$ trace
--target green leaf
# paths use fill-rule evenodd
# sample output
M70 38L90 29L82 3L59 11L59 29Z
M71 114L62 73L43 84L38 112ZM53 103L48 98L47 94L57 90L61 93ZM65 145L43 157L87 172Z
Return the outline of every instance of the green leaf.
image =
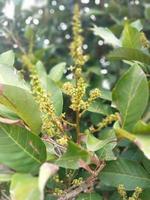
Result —
M60 81L64 73L65 67L66 67L66 63L65 62L61 62L63 63L60 63L56 65L51 69L49 73L49 77L55 82L56 82Z
M40 61L39 60L36 64L36 68L39 76L41 78L45 77L47 75L46 72L45 68L42 62Z
M108 144L112 142L115 142L113 141L117 139L116 138L115 135L111 135L111 137L106 138L102 140L96 138L96 137L89 133L87 136L86 145L88 150L91 151L96 151L103 148Z
M124 130L120 128L116 129L115 128L116 133L118 136L118 137L122 136L120 137L126 138L130 140L136 144L139 148L140 149L142 150L146 157L150 159L150 135L146 133L138 134L137 133L135 134L130 133L125 130Z
M63 97L62 92L58 85L47 75L45 70L43 64L39 61L36 65L37 70L39 75L42 86L50 95L50 97L53 103L55 110L56 114L59 115L62 113L63 105Z
M1 65L5 65L9 67L13 67L15 59L15 55L13 51L11 50L8 51L1 54L0 55L0 63Z
M48 93L50 93L51 98L55 109L57 115L60 115L62 113L63 105L63 97L61 89L57 86L55 82L53 81L47 76L45 79L46 80L43 80L42 84L44 88L45 88Z
M19 118L16 114L6 107L0 104L0 116L5 117L3 118L15 119L19 119Z
M9 109L16 113L29 127L35 134L39 134L41 129L41 122L40 113L38 107L38 106L33 98L32 94L26 90L23 89L18 87L8 85L4 85L0 84L0 103L7 107Z
M10 68L9 66L5 66L0 64L0 82L1 84L5 84L13 86L16 86L24 89L29 91L30 89L24 80L22 79L21 78L18 71L14 68L12 67Z
M38 187L38 178L32 176L28 174L15 174L12 179L11 185L10 188L10 195L12 200L41 200L40 197L40 193Z
M103 200L103 198L97 193L93 193L95 192L91 193L85 194L80 194L77 198L77 200Z
M141 121L138 121L135 125L133 129L133 133L138 134L143 134L141 133L148 134L150 133L150 124L146 124L146 123L140 120Z
M142 114L143 114L148 102L149 91L148 84L146 77L146 76L140 67L136 64L137 65L134 65L122 76L113 90L113 101L115 104L118 110L120 111L122 119L122 127L127 130L131 131L136 122L141 118Z
M91 156L86 150L82 148L78 145L72 142L70 142L69 141L68 146L66 153L56 161L56 164L61 167L66 168L72 169L76 169L80 168L80 160L82 160L88 163L90 162L90 158Z
M135 143L143 152L145 156L149 159L150 159L150 134L143 133L141 134L136 134L135 137L136 135Z
M109 59L112 60L123 60L134 61L138 61L149 65L150 61L150 56L142 52L141 50L129 48L121 47L123 48L118 48L112 51L108 56Z
M130 48L137 49L141 48L140 36L140 32L135 28L128 24L126 24L123 31L121 40L122 42L122 46L125 47Z
M101 182L107 186L116 187L118 187L119 184L123 184L125 186L126 190L134 190L136 186L143 188L149 188L150 186L150 176L138 162L131 161L127 160L119 159L120 160L113 161L109 161L103 171L99 175Z
M140 199L143 200L149 200L150 194L150 189L145 189L147 190L144 190L140 196Z
M100 98L104 99L105 100L112 101L112 92L108 90L106 90L102 88L100 88L101 92L102 93Z
M101 27L94 26L92 29L92 30L96 36L100 36L106 43L111 45L114 46L121 46L120 41L111 31L110 29Z
M147 171L150 175L150 160L145 157L143 157L142 163L144 167Z
M21 127L12 125L8 125L0 124L0 163L2 163L11 168L19 172L32 172L36 171L41 164L45 161L46 157L46 149L44 144L39 137L38 137L27 130Z
M102 132L101 131L99 139L102 140L109 140L110 138L110 142L106 144L103 148L99 149L96 153L100 159L101 160L108 160L106 161L112 160L116 160L116 156L114 155L113 150L114 148L117 144L116 136L114 130L107 130Z
M101 99L98 99L96 100L89 106L88 111L95 113L98 113L104 115L109 115L113 113L114 113L114 109L108 104L104 103Z

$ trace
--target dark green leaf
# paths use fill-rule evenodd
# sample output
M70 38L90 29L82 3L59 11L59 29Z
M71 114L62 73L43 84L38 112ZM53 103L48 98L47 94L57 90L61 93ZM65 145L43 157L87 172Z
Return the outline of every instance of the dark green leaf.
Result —
M100 174L100 179L102 183L108 186L118 187L119 184L123 184L125 186L126 190L134 190L136 186L143 188L149 188L150 186L150 176L138 162L131 161L127 160L119 159L120 160L113 161L109 161L104 169Z
M21 127L12 125L8 125L0 124L0 163L2 163L11 168L19 172L32 172L36 171L41 164L45 161L46 157L46 149L44 143L40 140L41 139L27 130Z
M98 113L104 115L109 115L113 113L114 111L114 109L108 104L104 103L101 99L98 99L96 100L89 106L88 111L95 113Z

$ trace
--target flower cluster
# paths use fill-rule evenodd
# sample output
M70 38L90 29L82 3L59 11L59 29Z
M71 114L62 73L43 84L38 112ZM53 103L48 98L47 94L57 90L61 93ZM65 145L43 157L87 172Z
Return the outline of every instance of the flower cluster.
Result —
M146 37L145 33L143 32L141 32L140 35L140 39L141 43L144 48L150 48L150 43Z
M83 55L83 50L82 48L84 39L83 38L81 34L82 32L82 28L80 18L80 10L78 4L76 4L74 8L74 12L73 21L72 26L73 24L73 40L70 46L71 55L74 61L75 66L80 67L82 67L85 63L87 60L87 56L85 55Z
M119 185L118 188L118 192L122 198L122 200L142 200L139 198L141 193L142 193L142 189L140 187L136 187L134 192L131 198L130 196L128 199L127 194L127 193L125 189L124 185Z
M83 182L83 178L81 177L77 179L73 179L72 184L74 186L80 186Z
M99 89L97 89L97 88L90 91L89 98L86 100L84 100L85 96L86 88L86 84L83 78L81 77L80 77L77 82L77 85L75 86L71 83L70 82L66 82L63 86L63 90L67 95L71 96L71 104L70 108L75 111L87 110L91 103L95 100L101 96L101 93Z
M73 59L74 63L74 67L73 67L75 78L76 83L74 85L69 82L65 83L63 86L63 90L67 95L71 96L71 104L70 108L75 111L79 113L82 110L87 110L87 109L92 102L97 98L101 96L100 90L98 89L97 89L90 91L89 97L88 100L85 100L86 86L87 86L85 81L82 75L82 68L86 61L88 56L84 55L83 48L82 50L83 42L83 38L81 34L82 32L82 30L80 18L80 12L78 4L77 6L76 4L74 8L73 25L73 40L70 46L71 55Z
M109 125L113 122L119 120L119 114L118 113L112 114L103 119L99 124L98 123L95 129L92 125L90 128L90 131L94 133L95 132L99 131L103 128L107 127Z
M42 131L52 136L57 134L58 132L59 134L59 129L61 129L61 125L55 113L55 111L51 97L42 87L38 75L37 71L35 67L31 62L27 55L23 55L22 59L25 65L27 66L30 73L32 91L37 103L38 103L40 110L42 114Z
M127 200L128 196L127 198L127 195L124 185L119 185L118 188L118 192L122 198L122 200Z

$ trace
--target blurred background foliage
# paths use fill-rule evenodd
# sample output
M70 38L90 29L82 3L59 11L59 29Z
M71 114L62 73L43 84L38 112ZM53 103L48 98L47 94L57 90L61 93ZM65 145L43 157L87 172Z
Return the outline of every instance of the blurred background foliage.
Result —
M83 28L83 33L85 41L83 48L87 54L89 54L90 58L84 69L87 77L92 87L101 87L105 89L111 89L123 70L127 68L127 65L121 62L110 62L107 58L107 53L112 49L99 37L95 36L91 30L91 28L94 24L103 27L108 27L116 36L120 37L125 22L127 21L131 22L140 19L144 28L143 30L148 38L150 37L150 0L77 0L79 1L71 0L0 0L0 53L12 49L16 52L16 67L21 70L22 66L20 57L21 53L20 48L24 49L31 54L34 62L35 62L41 59L48 72L55 64L62 62L66 62L68 66L72 63L69 53L69 46L71 39L71 24L72 12L74 3L78 2L81 8ZM67 73L68 80L71 76L71 74Z

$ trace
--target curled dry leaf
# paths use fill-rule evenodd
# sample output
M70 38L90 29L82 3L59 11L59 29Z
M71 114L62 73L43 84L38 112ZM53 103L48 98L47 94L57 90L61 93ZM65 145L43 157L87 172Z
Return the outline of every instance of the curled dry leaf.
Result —
M13 124L18 125L23 125L23 121L19 119L14 120L12 119L0 117L0 121L1 123L13 125Z
M44 200L44 188L49 178L52 176L58 171L59 167L57 165L49 163L44 163L40 168L38 183L38 185L40 192L41 195L40 200Z

